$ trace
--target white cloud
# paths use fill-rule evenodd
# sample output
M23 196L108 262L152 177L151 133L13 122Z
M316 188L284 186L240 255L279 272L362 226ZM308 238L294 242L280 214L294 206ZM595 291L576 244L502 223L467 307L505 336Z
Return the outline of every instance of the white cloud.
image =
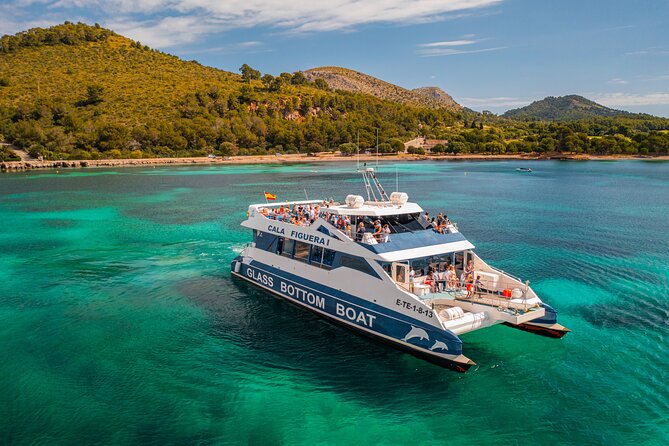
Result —
M516 107L528 105L532 100L524 99L513 97L490 97L488 98L462 98L458 101L470 108L477 109L489 107L489 108L506 107Z
M413 24L453 18L454 13L477 10L500 3L504 0L320 0L119 0L13 0L11 6L22 9L33 4L39 4L40 9L52 12L60 12L64 21L73 8L108 18L100 21L114 26L118 32L129 33L131 37L156 46L166 47L195 41L208 34L226 31L230 29L263 26L278 28L288 32L312 32L342 30L373 23Z
M422 44L418 45L425 48L442 47L448 47L468 45L473 44L479 42L476 40L455 40L451 41L447 41L435 42Z
M496 51L509 48L505 46L497 47L470 50L450 48L430 48L418 49L417 54L423 57L432 57L449 56L463 54L481 53L486 52Z
M263 47L263 43L258 41L246 41L240 42L232 43L216 47L192 50L184 49L180 51L183 54L192 55L209 53L218 54L230 54L242 52L249 54L251 53L270 52L271 50Z
M610 79L607 83L614 85L625 85L629 83L628 81L620 78L612 78L614 79Z
M212 23L211 21L194 16L179 16L175 17L165 17L159 20L141 21L134 21L128 18L121 18L114 21L107 22L102 25L109 28L120 34L138 41L153 47L168 47L197 41L205 35L213 32L222 31L225 29L222 24Z
M654 46L655 47L649 47L645 49L630 52L626 52L625 55L632 56L656 55L669 55L669 50L666 48Z
M598 95L593 95L594 100L599 103L608 106L633 106L656 105L669 105L669 93L630 94L626 93L605 93Z
M651 81L664 81L669 80L669 75L658 75L660 76L656 76L650 77L644 80Z

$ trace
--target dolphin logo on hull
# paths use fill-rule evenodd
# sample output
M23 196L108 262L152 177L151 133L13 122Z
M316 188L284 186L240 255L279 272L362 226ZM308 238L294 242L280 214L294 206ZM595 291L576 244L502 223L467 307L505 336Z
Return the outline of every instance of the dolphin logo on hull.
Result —
M402 341L407 341L414 338L418 338L422 340L424 339L429 341L430 340L428 335L426 331L420 328L419 328L412 326L410 331L406 334Z
M432 351L433 351L437 349L440 349L448 351L449 350L447 345L444 342L440 341L436 341L434 345L429 349Z

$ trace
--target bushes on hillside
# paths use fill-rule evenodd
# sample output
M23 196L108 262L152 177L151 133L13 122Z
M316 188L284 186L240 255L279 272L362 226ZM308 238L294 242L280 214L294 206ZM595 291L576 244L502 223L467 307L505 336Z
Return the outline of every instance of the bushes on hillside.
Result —
M0 53L7 53L15 51L23 47L36 47L44 45L55 45L59 44L72 45L76 45L88 42L93 42L106 40L110 36L115 34L112 31L102 28L97 24L91 26L81 23L74 24L70 22L66 22L63 24L48 28L35 28L13 35L6 35L0 38Z

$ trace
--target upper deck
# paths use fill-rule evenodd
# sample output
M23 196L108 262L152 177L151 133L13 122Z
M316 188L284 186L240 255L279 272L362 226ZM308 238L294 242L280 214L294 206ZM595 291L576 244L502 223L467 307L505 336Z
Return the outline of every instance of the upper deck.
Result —
M343 251L347 249L340 242L352 248L351 244L364 248L367 253L364 257L370 257L385 261L395 261L441 254L475 248L450 221L444 218L442 226L433 227L418 204L408 202L406 194L392 194L393 201L364 201L362 197L349 195L345 204L317 200L256 204L249 206L249 220L262 219L256 224L243 225L266 232L278 233L288 238L303 239L302 232L318 236L326 235L335 239L327 245L334 248L333 242ZM276 228L277 224L281 226L286 225L293 229L284 231ZM275 221L272 225L268 225L267 220ZM358 247L355 251L360 256Z

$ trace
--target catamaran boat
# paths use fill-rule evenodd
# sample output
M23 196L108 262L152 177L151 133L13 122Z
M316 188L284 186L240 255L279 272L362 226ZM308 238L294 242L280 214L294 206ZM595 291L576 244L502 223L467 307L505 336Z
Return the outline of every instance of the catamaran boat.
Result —
M406 193L394 192L388 197L372 168L363 168L362 173L367 196L348 195L343 203L312 200L255 204L248 207L248 218L240 225L253 230L253 241L231 263L232 274L292 303L311 311L329 320L436 364L461 372L466 371L476 363L464 355L461 336L473 331L499 324L554 338L563 337L569 330L557 323L557 312L538 297L528 283L488 264L474 252L474 247L451 221L443 217L436 226L418 204L410 202Z

